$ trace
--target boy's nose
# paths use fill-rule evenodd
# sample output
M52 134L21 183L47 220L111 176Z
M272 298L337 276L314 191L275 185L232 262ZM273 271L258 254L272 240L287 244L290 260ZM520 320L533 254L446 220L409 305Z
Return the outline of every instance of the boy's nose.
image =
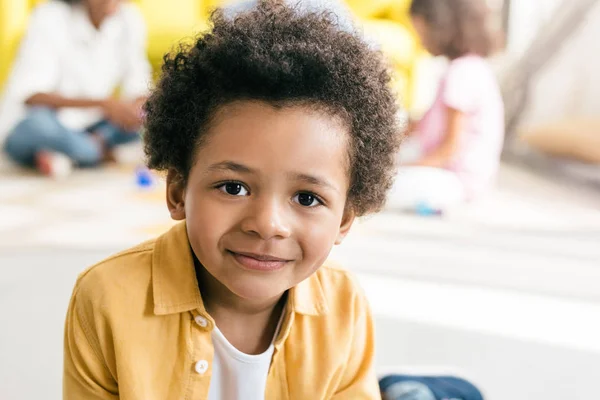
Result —
M265 240L276 238L286 238L290 236L291 232L289 221L289 217L286 216L285 206L280 204L274 200L269 201L263 201L257 202L249 211L249 213L242 223L242 228L244 232L256 235Z

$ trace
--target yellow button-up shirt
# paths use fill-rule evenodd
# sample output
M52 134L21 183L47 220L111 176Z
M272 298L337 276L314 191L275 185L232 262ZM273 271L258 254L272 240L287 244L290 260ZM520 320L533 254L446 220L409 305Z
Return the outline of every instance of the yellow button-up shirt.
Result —
M69 400L121 399L130 400L207 399L212 371L213 349L211 337L214 321L204 307L196 276L185 224L181 223L162 236L114 256L90 268L81 274L74 289L68 311L65 330L63 398ZM266 384L266 400L303 399L379 399L380 395L373 367L374 343L372 318L366 301L355 283L344 270L324 265L316 273L290 290L281 328L274 342L275 349Z

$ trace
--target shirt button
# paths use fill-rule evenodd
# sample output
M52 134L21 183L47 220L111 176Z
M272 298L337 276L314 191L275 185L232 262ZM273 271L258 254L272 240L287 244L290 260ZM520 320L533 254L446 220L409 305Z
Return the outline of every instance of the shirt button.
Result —
M204 328L208 326L208 322L207 319L202 316L199 315L195 317L195 321L200 327Z
M208 362L205 360L201 360L195 363L195 371L199 374L203 374L207 371L208 367Z

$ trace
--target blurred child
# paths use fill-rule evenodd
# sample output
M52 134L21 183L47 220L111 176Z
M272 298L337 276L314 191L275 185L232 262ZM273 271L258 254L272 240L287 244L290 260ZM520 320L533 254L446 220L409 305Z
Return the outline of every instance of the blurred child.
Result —
M8 82L0 111L0 129L8 133L4 148L10 157L21 165L35 167L44 174L53 175L68 173L70 166L94 166L113 157L112 151L115 146L136 140L141 126L141 106L146 97L151 75L150 67L145 55L146 36L144 23L140 13L134 6L117 0L52 0L38 6L32 13L25 36ZM120 89L121 99L112 98L116 88Z
M105 260L83 273L77 281L67 314L64 355L64 399L120 399L137 400L192 399L228 400L333 399L378 399L380 394L374 370L373 320L364 296L349 274L326 261L333 245L341 243L357 217L381 209L395 173L395 156L399 146L396 103L383 57L355 35L342 30L331 13L305 12L279 1L266 1L229 19L220 11L212 16L212 30L202 35L192 47L177 52L166 60L160 82L146 105L145 149L149 167L166 172L166 198L172 219L183 221L162 236Z
M414 162L400 167L390 201L391 208L414 209L424 203L433 209L442 210L478 196L490 188L498 169L504 134L503 105L499 88L493 73L485 59L492 51L493 41L488 27L488 10L484 0L413 0L410 9L413 24L425 48L434 56L444 56L448 58L449 64L431 108L409 134L420 150L420 155Z

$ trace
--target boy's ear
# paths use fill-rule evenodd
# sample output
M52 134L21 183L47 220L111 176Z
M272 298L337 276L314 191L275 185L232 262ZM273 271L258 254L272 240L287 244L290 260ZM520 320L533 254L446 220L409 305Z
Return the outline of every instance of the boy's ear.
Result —
M342 219L339 231L335 243L337 245L341 244L344 239L349 232L351 228L356 217L356 214L352 206L346 206Z
M168 172L166 182L166 189L167 205L172 219L177 221L185 219L185 189L183 177L174 169L169 169Z

